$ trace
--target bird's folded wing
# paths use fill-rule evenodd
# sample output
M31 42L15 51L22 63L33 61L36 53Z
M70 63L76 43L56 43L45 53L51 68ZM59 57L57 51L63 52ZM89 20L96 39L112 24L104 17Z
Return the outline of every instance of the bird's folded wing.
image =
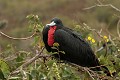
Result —
M79 37L74 37L78 35L73 34L75 35L69 33L69 32L66 31L62 29L58 29L58 31L57 29L54 35L54 38L57 43L59 43L60 46L63 51L64 51L68 54L69 52L69 54L73 59L73 57L79 60L80 61L84 62L80 64L85 64L89 66L90 65L91 66L95 66L99 65L99 63L94 53L91 48L88 44L89 43L87 43L82 40L81 41Z

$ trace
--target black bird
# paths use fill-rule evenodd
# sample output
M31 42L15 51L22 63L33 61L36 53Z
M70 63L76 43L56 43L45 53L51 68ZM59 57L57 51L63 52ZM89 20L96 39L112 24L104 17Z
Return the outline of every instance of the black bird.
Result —
M77 64L78 65L85 67L91 67L100 66L100 64L96 56L88 43L82 38L80 34L66 27L65 28L61 20L57 18L53 18L51 21L51 23L46 25L44 28L42 34L43 32L43 40L46 48L48 52L54 52L57 50L52 49L54 43L58 43L59 45L59 49L60 51L64 51L66 53L64 54L62 53L56 54L53 55L57 58L60 58L62 60ZM91 70L96 70L100 71L102 69L99 67L96 68ZM105 67L107 69L106 72L106 74L107 72L109 76L110 75L108 69Z

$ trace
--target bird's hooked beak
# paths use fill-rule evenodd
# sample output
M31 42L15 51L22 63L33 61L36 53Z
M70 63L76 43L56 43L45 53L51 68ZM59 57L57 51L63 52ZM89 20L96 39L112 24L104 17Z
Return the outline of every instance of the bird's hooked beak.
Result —
M53 20L50 24L46 24L46 26L55 26L56 24Z

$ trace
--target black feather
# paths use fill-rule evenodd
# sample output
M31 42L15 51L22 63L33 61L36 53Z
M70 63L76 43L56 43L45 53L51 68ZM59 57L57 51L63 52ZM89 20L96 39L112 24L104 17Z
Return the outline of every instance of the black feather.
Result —
M78 36L71 32L72 33L68 32L66 31L68 31L67 28L62 29L64 28L56 30L54 37L55 41L55 42L59 43L60 47L59 50L60 48L60 50L65 52L65 54L62 54L61 52L60 56L61 54L65 56L60 58L77 64L83 66L91 67L95 66L99 66L99 62L93 52L88 43L82 39L80 39L82 38Z
M57 23L56 24L55 26L57 26L57 28L54 34L54 41L58 43L60 45L59 48L60 51L64 51L65 53L66 54L61 53L60 52L58 56L58 54L54 54L54 55L56 58L60 58L62 60L68 61L72 63L74 63L81 66L86 67L91 67L100 66L99 61L93 51L88 43L82 38L80 34L68 28L63 26L62 21L60 19L54 18L56 19L51 20ZM48 31L50 27L51 26L46 26L45 28L44 26L43 33L43 40L45 44L45 46L48 52L52 52L50 51L54 52L56 50L54 50L49 46L47 42L48 38ZM96 70L100 71L101 69L101 67L97 67L91 70ZM106 71L107 72L109 73L109 71L107 68ZM106 68L105 66L104 68Z

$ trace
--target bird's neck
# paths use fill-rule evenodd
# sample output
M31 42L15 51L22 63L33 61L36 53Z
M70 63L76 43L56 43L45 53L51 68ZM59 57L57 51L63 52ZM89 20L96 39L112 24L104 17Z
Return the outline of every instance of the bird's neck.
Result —
M51 26L48 32L48 44L49 46L53 46L54 42L54 33L56 29L56 26L52 26L52 28Z

